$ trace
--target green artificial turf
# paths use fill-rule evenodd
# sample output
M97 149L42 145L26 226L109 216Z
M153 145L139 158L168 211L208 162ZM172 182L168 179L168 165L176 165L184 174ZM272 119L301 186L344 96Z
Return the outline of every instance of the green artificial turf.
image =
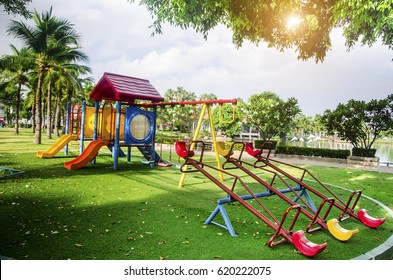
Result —
M161 259L180 260L259 260L298 260L309 259L297 251L288 241L273 248L267 246L267 241L275 232L237 203L226 205L226 209L238 236L232 238L225 229L212 225L204 225L204 222L215 208L217 199L224 198L226 194L200 173L188 173L183 189L178 187L181 174L178 168L151 168L141 162L141 154L136 150L132 150L133 159L129 164L124 157L119 160L119 170L113 170L113 160L108 149L102 148L95 165L89 165L79 170L66 170L63 163L76 157L79 146L77 142L70 143L70 153L67 157L61 152L51 159L36 158L36 150L46 150L57 139L44 139L41 145L32 145L33 133L23 129L20 135L13 135L12 130L1 128L0 133L0 166L25 172L0 178L0 254L16 259L133 260L138 259L157 260ZM347 242L338 241L325 230L306 235L309 240L316 243L328 242L328 248L313 258L319 260L343 260L353 258L369 251L381 244L393 234L393 222L384 209L365 198L361 198L358 207L366 208L372 216L387 216L387 221L377 229L369 229L353 218L341 223L346 229L358 228L360 232ZM393 174L341 168L307 166L321 181L355 190L360 189L364 193L393 209ZM260 199L280 220L288 205L274 196ZM350 195L346 190L334 189L345 200ZM240 176L254 188L259 187L245 176ZM295 228L308 224L302 216ZM172 155L173 161L177 161L177 156ZM252 205L256 205L256 201L248 201ZM216 221L221 222L221 217L217 216ZM168 158L168 154L164 152L163 157Z

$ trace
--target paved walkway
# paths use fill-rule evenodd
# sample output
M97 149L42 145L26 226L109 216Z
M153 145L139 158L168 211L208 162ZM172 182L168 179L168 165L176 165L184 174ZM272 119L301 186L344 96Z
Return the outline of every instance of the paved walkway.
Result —
M364 170L378 172L389 173L393 173L393 166L367 166L352 164L337 162L328 160L321 159L299 158L283 158L278 155L277 157L273 157L271 158L276 159L283 162L291 164L298 164L314 166L327 166L332 167L347 168L360 170Z

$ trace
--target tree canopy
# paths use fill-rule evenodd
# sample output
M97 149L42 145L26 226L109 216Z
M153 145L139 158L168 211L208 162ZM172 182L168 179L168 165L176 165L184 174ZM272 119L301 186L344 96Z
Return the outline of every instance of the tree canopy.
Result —
M145 5L153 18L153 34L159 34L163 32L163 24L167 22L172 25L185 29L192 28L205 36L220 23L233 31L233 42L239 48L246 40L256 44L266 42L269 47L273 47L282 51L288 48L295 48L299 59L306 59L313 58L317 61L323 61L327 52L331 47L330 34L333 28L339 27L343 29L347 47L352 48L356 42L371 45L381 38L383 45L393 48L393 2L389 0L285 0L278 1L266 0L196 0L192 1L186 0L139 0L140 5Z
M295 98L290 98L286 101L282 100L277 94L268 91L260 94L255 94L250 97L247 104L242 105L244 111L243 114L245 117L246 123L251 126L260 133L261 138L265 140L269 140L281 133L288 132L294 117L301 112L299 107Z
M35 97L35 136L34 143L41 144L42 114L42 103L43 98L42 89L44 84L46 84L48 98L47 99L47 119L51 118L50 117L52 88L53 81L50 76L55 72L69 75L70 71L74 73L83 72L76 69L82 69L86 74L90 69L87 67L79 67L75 62L82 61L87 61L89 57L79 48L79 35L74 28L74 25L67 20L58 18L52 15L52 7L50 10L42 13L35 11L31 14L35 25L30 26L23 22L12 20L7 30L8 34L20 39L24 45L31 53L37 74L37 81ZM47 120L48 130L51 131L51 124ZM58 74L56 80L59 78Z
M0 4L3 6L3 10L8 13L17 14L19 14L25 17L25 18L30 17L30 14L26 6L33 0L0 0Z
M322 119L329 133L332 134L337 133L342 140L348 141L356 148L370 149L377 138L383 131L388 132L392 132L393 128L393 94L390 94L387 98L379 100L373 99L369 102L353 100L349 100L347 104L339 104L335 110L326 110L323 115Z

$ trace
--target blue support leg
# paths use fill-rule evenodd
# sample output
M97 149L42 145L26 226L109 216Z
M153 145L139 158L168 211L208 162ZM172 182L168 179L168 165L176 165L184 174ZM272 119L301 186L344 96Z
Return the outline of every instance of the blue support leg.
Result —
M232 236L237 236L232 225L225 209L223 205L221 204L219 204L212 213L209 217L204 223L205 224L213 224L225 229L228 230L229 234ZM224 220L225 225L223 225L213 221L213 220L218 213L220 213L222 216Z

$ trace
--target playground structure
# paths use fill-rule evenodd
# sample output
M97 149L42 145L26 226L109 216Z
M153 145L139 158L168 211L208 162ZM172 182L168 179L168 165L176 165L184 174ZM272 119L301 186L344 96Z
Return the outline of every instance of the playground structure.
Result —
M351 194L347 202L345 202L305 169L270 159L271 143L267 155L263 155L264 146L260 149L255 149L251 143L233 143L230 149L225 149L222 143L217 142L212 117L211 105L229 103L236 106L236 100L217 100L166 102L147 80L107 73L105 73L89 96L95 101L95 108L76 105L67 107L66 132L55 144L46 151L37 151L37 157L52 157L64 147L68 153L68 142L80 139L80 153L77 158L64 163L64 167L71 170L79 169L90 163L94 163L97 155L102 147L107 147L111 150L114 161L113 168L117 170L119 156L126 156L121 147L127 147L127 161L131 160L131 147L137 147L152 168L155 165L168 166L172 165L163 161L155 150L156 123L157 107L194 105L203 105L194 135L191 142L178 141L175 145L177 155L185 160L180 168L181 176L178 187L183 187L187 174L191 172L200 172L227 194L226 198L218 200L216 207L204 224L215 224L227 230L233 236L237 235L224 208L227 203L237 202L275 231L274 235L267 241L270 247L289 241L305 256L312 257L327 248L327 243L320 244L314 243L306 239L305 232L314 232L321 229L329 231L339 241L347 241L358 233L359 229L349 230L345 229L338 223L352 217L371 228L378 228L386 218L372 218L364 208L355 213L354 209L361 196L361 191L356 191ZM206 115L210 125L212 142L215 154L215 167L203 159L205 143L197 139ZM279 197L287 207L279 220L260 198L273 195ZM235 169L262 187L263 191L257 192L251 189L241 176L230 173L230 169ZM328 193L325 194L305 182L304 178L307 173ZM299 216L310 221L305 230L294 231ZM297 169L303 172L300 179L284 170L281 165ZM255 173L256 169L272 176L270 183ZM252 164L241 158L244 151L256 159ZM338 209L341 213L337 218L327 219L333 209ZM239 156L234 158L234 144L242 146ZM214 221L219 212L223 216L225 226ZM274 186L276 180L286 187L280 190ZM196 159L195 147L201 147L200 158ZM230 187L224 179L224 175L233 181ZM262 211L258 210L250 201L255 201ZM91 141L85 149L83 145L85 140ZM217 172L218 176L213 176L209 171ZM246 194L238 192L239 186ZM221 164L220 156L226 160ZM233 110L233 121L236 110ZM135 102L141 100L145 103ZM292 221L288 222L290 216Z
M155 165L168 167L172 164L162 160L155 150L156 123L157 107L192 105L190 106L203 105L194 137L196 140L206 114L209 121L214 146L216 145L216 141L212 117L211 105L229 103L236 104L236 100L209 100L197 101L163 102L164 100L151 84L146 80L108 73L104 74L89 96L95 101L95 107L87 107L85 103L81 106L77 104L71 107L68 103L66 121L66 133L46 151L37 151L37 157L44 158L50 158L56 155L63 147L68 155L68 142L75 140L80 140L79 156L73 160L64 163L65 168L73 170L79 169L91 162L94 163L99 150L106 146L111 150L114 161L114 169L117 170L119 156L126 156L121 147L127 147L127 161L131 160L131 147L137 147L151 167ZM88 146L84 149L84 141L91 141ZM216 160L219 168L219 156L216 152ZM112 102L117 102L114 109ZM145 103L134 102L139 100ZM99 106L103 100L103 106Z
M80 140L79 156L71 161L64 163L65 168L73 170L81 168L90 162L94 163L96 157L100 149L105 146L111 150L114 161L114 169L117 170L119 156L126 156L120 147L125 147L128 149L127 160L130 161L131 155L131 147L137 147L139 150L148 161L151 166L157 165L166 166L155 151L155 147L156 106L145 108L137 104L136 100L141 100L144 102L159 102L165 100L147 80L109 73L105 73L90 94L90 96L95 102L94 108L81 105L67 106L66 127L66 133L46 151L37 151L37 157L52 157L56 154L64 147L66 155L68 152L68 143L73 140ZM91 141L85 149L84 146L84 141ZM114 101L115 108L111 105ZM100 108L100 103L103 103L102 108Z
M210 165L203 160L203 148L198 159L195 158L196 154L192 148L199 142L203 147L203 142L198 141L188 144L182 140L176 143L176 153L185 160L180 170L184 174L191 172L199 172L228 194L227 197L217 201L217 206L204 224L214 224L227 230L232 236L236 235L224 206L229 203L238 202L259 219L275 231L274 235L270 238L267 244L272 247L287 241L291 243L305 256L312 257L325 249L327 244L319 244L309 241L305 236L305 232L301 229L294 232L294 228L300 214L311 220L306 228L306 232L314 232L321 229L327 230L337 239L341 241L347 241L359 232L359 229L349 230L345 229L338 223L353 216L368 227L376 228L382 224L386 218L374 218L368 215L366 209L361 209L358 214L354 214L354 209L360 198L361 192L357 191L351 194L346 203L337 197L332 191L328 190L329 197L302 181L306 172L311 175L306 169L290 165L288 166L300 169L304 172L300 180L277 166L279 162L274 162L270 159L271 145L266 156L263 156L263 149L254 149L252 143L233 143L230 149L224 149L221 143L217 145L218 151L225 159L221 169ZM285 202L288 207L283 214L281 220L277 218L267 206L259 198L275 195ZM259 184L265 190L262 192L255 192L245 183L241 176L229 172L232 168L240 171ZM255 174L252 169L265 171L273 176L270 183ZM220 172L228 177L231 185L216 178L207 170L212 170ZM244 150L257 159L253 164L241 159ZM333 207L342 211L338 218L327 219ZM235 144L242 145L238 158L233 157L233 148ZM225 225L212 221L219 212L223 218ZM283 189L277 189L274 185L276 179L281 181L287 187ZM295 211L292 222L286 222L288 215L291 211ZM254 200L263 211L258 210L254 205L247 201ZM320 201L319 207L315 207L314 197L318 197ZM323 188L324 185L314 177ZM292 193L292 197L285 195ZM246 195L240 193L246 191ZM281 237L279 241L274 240ZM291 186L294 182L296 186Z

